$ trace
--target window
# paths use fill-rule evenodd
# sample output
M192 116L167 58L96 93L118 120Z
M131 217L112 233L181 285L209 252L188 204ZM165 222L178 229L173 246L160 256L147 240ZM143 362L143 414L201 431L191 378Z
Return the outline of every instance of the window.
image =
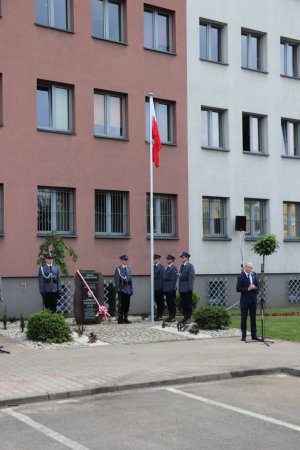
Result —
M173 17L171 13L158 10L155 10L146 8L144 11L144 47L148 49L156 50L170 53L174 51L173 49L172 34L172 19Z
M94 90L94 135L115 138L125 138L126 135L125 130L125 96L121 94L109 93Z
M227 216L226 205L227 199L223 198L203 197L202 201L203 213L203 236L215 238L220 237L227 237Z
M37 194L37 229L39 234L46 234L52 231L56 231L62 234L74 235L74 190L63 188L55 188L39 187Z
M245 235L249 237L256 238L266 234L266 200L248 199L244 199L244 207L246 219L246 231Z
M263 43L264 35L253 32L242 31L241 36L241 62L242 68L245 68L259 71L263 70Z
M67 31L71 31L71 9L70 0L35 0L35 20L37 24L42 25L49 27Z
M127 193L123 192L105 191L97 190L95 193L95 229L96 235L113 236L127 236Z
M264 117L262 116L254 115L246 113L243 113L243 151L247 152L260 153L264 153L264 134L265 130L264 129Z
M287 119L281 119L281 143L282 155L291 156L300 156L300 122L294 121Z
M37 87L37 127L40 129L50 130L62 132L72 132L72 88L67 86L51 84L40 82L38 82Z
M154 235L157 237L176 237L176 195L160 194L153 194L153 215ZM150 234L150 194L147 194L147 233Z
M158 101L154 101L155 114L157 119L158 125L161 141L164 144L174 144L174 103L165 101L160 101L156 100ZM149 100L147 99L145 103L146 131L146 141L150 142L149 141Z
M224 58L222 46L223 37L223 33L225 25L223 24L208 23L208 22L201 19L200 20L200 59L215 62L223 62Z
M3 218L4 213L3 202L3 184L0 184L0 235L4 233L4 216Z
M284 238L288 240L289 239L295 239L300 240L300 203L295 203L283 202L283 216L284 234Z
M219 149L225 149L225 112L221 110L208 109L203 107L201 109L201 143L202 147L205 147Z
M92 0L92 33L94 37L102 39L119 42L124 42L124 2L121 0Z
M299 44L297 43L285 41L281 41L280 48L281 75L292 77L299 77Z
M3 97L2 80L2 73L0 73L0 126L4 125L3 124Z

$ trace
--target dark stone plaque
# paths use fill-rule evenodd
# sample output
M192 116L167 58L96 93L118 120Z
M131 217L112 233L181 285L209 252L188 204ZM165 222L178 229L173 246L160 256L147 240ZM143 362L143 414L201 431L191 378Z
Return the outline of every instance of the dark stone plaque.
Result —
M75 275L74 312L75 319L77 324L85 324L100 323L102 318L97 316L98 310L98 305L90 292L84 284L77 272ZM80 270L80 273L98 301L102 306L103 302L103 275L93 270Z

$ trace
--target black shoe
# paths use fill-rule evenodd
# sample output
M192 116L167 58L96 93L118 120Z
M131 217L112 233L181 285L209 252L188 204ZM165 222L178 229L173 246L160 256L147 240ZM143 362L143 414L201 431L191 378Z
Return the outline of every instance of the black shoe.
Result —
M254 336L253 335L252 340L258 341L262 340L256 336Z
M169 317L164 321L167 322L176 322L176 319L173 317Z
M160 316L155 316L154 319L154 321L161 321L164 319Z
M124 320L125 325L126 324L131 324L132 322L127 319L126 317Z
M182 323L185 325L186 325L190 324L190 320L189 319L185 319Z
M246 337L242 337L241 341L245 341L244 342L246 341Z

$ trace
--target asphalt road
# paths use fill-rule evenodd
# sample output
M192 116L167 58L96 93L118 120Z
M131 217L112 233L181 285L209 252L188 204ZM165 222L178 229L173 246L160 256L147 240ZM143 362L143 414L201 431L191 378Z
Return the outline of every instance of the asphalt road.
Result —
M34 449L53 450L70 448L74 450L98 449L113 450L163 450L167 449L182 450L227 450L295 450L299 449L300 435L300 378L283 375L271 375L234 379L223 381L130 391L67 400L25 405L18 407L0 409L0 450L30 450Z

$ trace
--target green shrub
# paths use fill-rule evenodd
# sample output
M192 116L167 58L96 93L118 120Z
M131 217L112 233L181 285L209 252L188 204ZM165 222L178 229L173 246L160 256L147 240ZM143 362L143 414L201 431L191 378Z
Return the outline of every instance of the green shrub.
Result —
M195 311L193 318L194 320L201 329L213 330L217 330L225 328L230 325L230 315L228 311L224 307L218 306L207 306L202 307Z
M68 341L72 341L72 332L70 326L63 316L63 315L56 313L52 313L47 310L45 310L34 314L29 317L27 325L27 338L31 340L44 342L51 343L63 343Z
M200 303L200 296L193 292L192 295L192 308L193 312L197 307L199 301ZM180 295L181 294L177 293L176 298L176 304L177 310L181 313L183 313L181 300Z

